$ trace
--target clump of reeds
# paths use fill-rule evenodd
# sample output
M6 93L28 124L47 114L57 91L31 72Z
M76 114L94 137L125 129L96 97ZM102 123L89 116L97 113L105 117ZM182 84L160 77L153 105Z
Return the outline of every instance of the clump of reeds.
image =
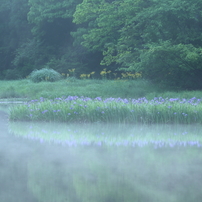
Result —
M48 121L71 122L77 122L81 123L90 122L124 123L141 123L146 124L161 123L165 124L176 123L188 124L195 123L202 123L202 106L201 99L194 98L190 99L168 98L155 98L151 100L147 100L146 98L132 99L111 98L103 99L99 97L93 99L86 97L69 96L66 98L57 98L53 100L48 100L41 98L38 100L33 100L23 105L10 108L10 120L33 121Z

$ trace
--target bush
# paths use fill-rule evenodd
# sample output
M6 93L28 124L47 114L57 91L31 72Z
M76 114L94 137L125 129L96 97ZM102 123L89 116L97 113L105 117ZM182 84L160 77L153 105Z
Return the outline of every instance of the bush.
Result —
M31 81L32 80L34 82L48 81L52 82L57 81L61 79L61 77L60 73L59 73L56 71L52 69L45 68L38 70L34 70L30 75L29 77Z
M165 41L158 44L154 44L148 48L150 49L146 51L145 50L141 52L141 63L137 64L136 68L140 68L145 78L150 80L158 84L167 85L165 86L188 90L198 90L202 89L202 84L201 80L202 68L201 64L202 62L201 48L197 48L190 44L183 44L173 45L170 41Z

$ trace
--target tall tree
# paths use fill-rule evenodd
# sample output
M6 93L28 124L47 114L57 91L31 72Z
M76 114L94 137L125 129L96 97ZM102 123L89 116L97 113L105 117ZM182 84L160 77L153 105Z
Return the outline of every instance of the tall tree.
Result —
M84 34L82 44L92 50L96 49L102 51L104 56L101 64L110 64L114 62L119 64L127 70L137 71L141 71L145 77L157 82L166 82L167 84L186 88L202 88L202 86L199 75L202 75L202 66L200 65L202 60L201 50L202 42L202 2L198 0L191 1L187 0L117 0L112 1L100 0L93 1L91 0L85 0L79 5L78 5L74 14L74 22L82 25L89 24L88 28Z
M71 0L67 1L63 0L29 0L30 10L28 14L28 18L29 22L33 24L32 32L37 42L40 43L39 47L46 51L42 54L40 54L42 58L39 64L42 65L47 65L60 71L61 72L65 72L69 68L73 68L79 65L80 62L75 53L76 50L73 46L73 38L70 33L75 30L75 25L72 21L72 16L75 11L76 5L82 1L80 0Z
M14 68L12 61L14 59L15 55L15 51L21 44L25 42L27 38L31 37L30 25L28 24L27 17L27 13L29 9L28 2L28 0L1 0L0 11L0 20L1 24L0 29L0 49L1 67L0 77L2 78L6 76L7 77L11 76L11 70L9 74L7 71ZM12 76L17 75L17 72L13 72Z

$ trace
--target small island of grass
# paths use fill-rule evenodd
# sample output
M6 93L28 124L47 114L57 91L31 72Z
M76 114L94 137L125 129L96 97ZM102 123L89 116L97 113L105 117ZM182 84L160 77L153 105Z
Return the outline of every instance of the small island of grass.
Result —
M202 104L201 100L194 97L190 99L170 98L155 97L154 99L149 100L144 97L136 99L108 98L103 99L100 97L95 98L72 96L50 99L41 98L36 100L32 100L22 105L15 106L10 109L10 120L15 121L52 121L72 123L72 122L85 123L103 122L104 123L127 123L134 124L132 123L153 124L183 124L202 123Z

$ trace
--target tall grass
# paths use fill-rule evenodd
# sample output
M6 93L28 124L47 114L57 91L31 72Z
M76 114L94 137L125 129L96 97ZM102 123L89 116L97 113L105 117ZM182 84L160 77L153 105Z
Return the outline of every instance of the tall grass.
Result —
M99 97L106 98L110 97L119 98L117 97L126 98L136 98L145 97L148 99L152 99L155 97L183 98L191 98L193 97L202 98L202 91L182 91L178 92L174 91L169 91L165 88L161 88L160 86L152 84L151 82L142 79L134 80L102 80L86 79L87 80L72 79L70 78L55 82L45 82L35 83L27 79L23 80L7 81L0 81L0 99L25 99L29 100L34 99L38 99L41 97L52 99L59 97L66 96L81 96L94 98Z
M66 98L57 98L53 100L48 100L41 98L38 100L33 100L24 105L10 108L10 120L33 121L46 121L75 122L83 123L88 122L120 123L141 123L145 124L162 123L166 124L175 123L189 124L194 123L202 123L202 106L201 99L194 98L190 99L183 99L175 98L177 99L169 98L171 99L155 98L149 101L145 98L133 99L110 98L102 99L100 96L94 99L86 97L70 96Z
M57 97L66 96L82 96L94 98L99 96L107 98L108 97L118 97L127 98L131 97L136 98L144 96L151 92L159 91L159 88L157 86L153 85L147 81L141 80L133 81L135 80L96 80L88 79L90 80L68 79L55 82L46 82L34 83L29 80L9 81L0 81L0 98L20 98L37 99L41 97L50 98L52 99Z

